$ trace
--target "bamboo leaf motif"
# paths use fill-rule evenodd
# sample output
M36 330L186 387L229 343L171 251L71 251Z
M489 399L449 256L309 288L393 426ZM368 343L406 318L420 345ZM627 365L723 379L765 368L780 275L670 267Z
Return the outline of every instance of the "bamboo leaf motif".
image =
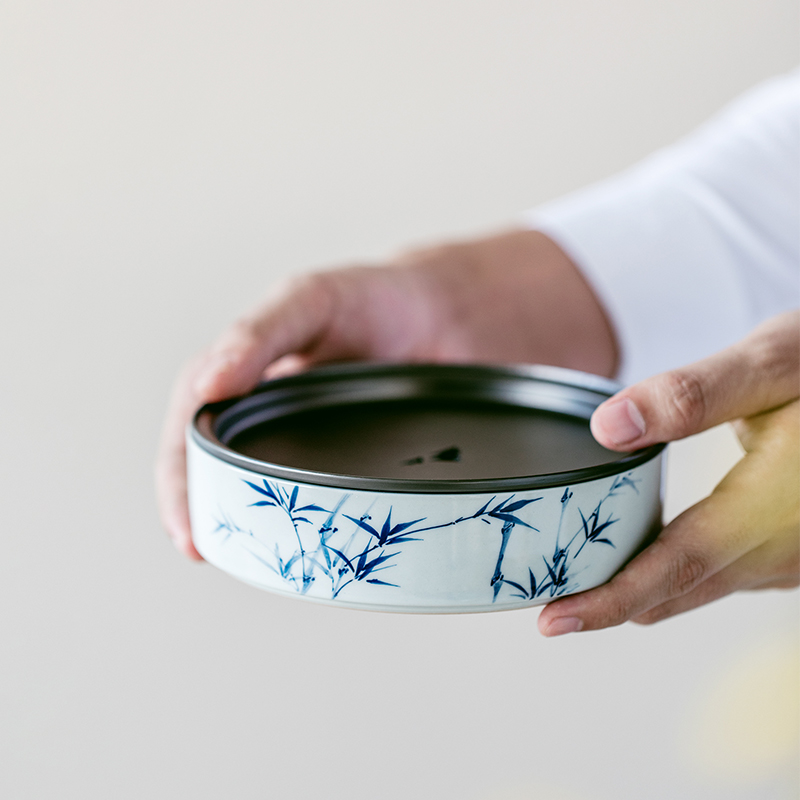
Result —
M387 539L391 532L391 518L392 508L390 507L387 517L381 529L379 540L379 545L384 545Z
M536 501L542 498L534 498L532 499L528 499L520 500L505 506L503 510L507 513L519 510Z
M388 554L382 555L368 562L361 568L356 571L356 578L360 580L376 570L380 565L392 558L399 555L399 551Z
M473 515L473 518L477 518L482 516L486 511L487 507L497 498L493 497Z
M376 529L370 525L362 518L357 518L344 514L345 518L349 519L361 528L369 533L377 539L380 540L380 535Z
M616 547L607 531L620 520L611 513L601 515L604 504L625 489L638 492L637 481L628 474L613 478L606 494L589 514L572 504L573 491L567 486L561 495L558 527L549 533L555 541L551 559L542 556L545 571L542 580L536 576L542 565L527 565L524 577L505 574L504 559L515 530L542 531L533 525L528 509L543 497L492 496L473 513L447 521L426 523L426 516L395 522L395 510L391 505L381 523L374 522L369 509L360 515L344 513L343 509L351 496L341 494L331 511L314 502L303 502L303 489L297 485L286 488L278 482L243 480L257 495L248 507L263 509L268 514L283 514L290 522L297 544L290 556L284 560L277 547L266 556L252 549L265 546L254 532L240 529L224 514L215 531L224 535L223 543L235 535L252 544L246 548L253 557L300 593L305 593L319 576L330 586L330 597L335 598L353 582L396 588L401 584L377 578L376 573L398 566L402 560L403 546L424 540L422 534L478 520L500 532L497 555L489 585L493 603L506 590L514 599L533 600L547 594L554 597L575 589L575 564L585 547L597 544ZM580 519L577 529L563 531L577 515ZM336 519L349 521L353 526L336 526Z
M527 597L527 590L521 585L515 582L508 579L504 579L503 583L517 589L521 593L516 596Z
M257 492L268 497L273 500L276 504L280 504L280 500L273 491L269 483L265 480L263 481L264 485L263 489L250 481L245 480L246 483Z
M394 545L402 543L418 541L423 541L419 537L403 536L399 536L395 537L392 537L387 540L387 545Z
M346 564L348 569L354 573L355 573L355 568L351 562L345 554L339 550L330 545L325 545L325 547L335 553Z
M629 474L614 477L606 494L587 517L579 507L580 526L578 530L566 544L562 545L559 540L573 492L567 486L560 498L561 510L555 538L556 543L551 561L543 557L546 572L544 580L538 584L533 567L528 567L529 591L520 580L511 580L502 575L497 566L490 582L494 593L493 602L498 595L500 586L505 585L516 591L510 596L525 599L540 597L546 593L553 597L578 588L577 583L570 577L575 563L587 545L601 544L616 548L614 542L603 533L620 520L611 514L602 523L600 518L602 505L627 487L638 494L637 480ZM491 510L488 515L510 521L518 502L509 498ZM507 545L505 540L501 544L500 561ZM583 540L576 546L576 539L579 535Z
M540 497L511 502L514 496L514 495L498 504L495 508L488 512L488 516L510 523L538 531L538 529L524 521L512 512L520 510L528 505L541 499Z
M371 549L367 548L359 555L354 574L357 575L361 574L365 568L370 550Z
M328 513L327 510L315 504L309 504L295 509L296 513L302 513L310 511L317 511L321 512Z
M391 530L391 535L394 536L399 533L406 530L411 527L425 520L425 518L421 518L408 522L399 524L394 526Z

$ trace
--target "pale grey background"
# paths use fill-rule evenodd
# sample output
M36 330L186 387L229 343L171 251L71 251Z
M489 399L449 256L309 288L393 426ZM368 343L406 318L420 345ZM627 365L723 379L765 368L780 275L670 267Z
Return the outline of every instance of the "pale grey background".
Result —
M503 226L522 209L618 170L684 133L756 81L794 66L798 55L798 10L795 0L673 0L669 2L382 0L221 2L5 0L0 6L0 406L2 410L0 611L0 796L11 798L265 798L501 800L586 798L770 800L796 796L795 760L720 770L687 749L697 712L727 669L778 641L795 642L797 593L737 597L653 628L629 627L546 642L536 633L536 612L421 618L348 612L269 596L177 556L159 529L152 494L151 464L169 385L179 365L276 280L312 266L382 256L401 246ZM738 453L725 431L678 448L671 462L670 515L707 492Z

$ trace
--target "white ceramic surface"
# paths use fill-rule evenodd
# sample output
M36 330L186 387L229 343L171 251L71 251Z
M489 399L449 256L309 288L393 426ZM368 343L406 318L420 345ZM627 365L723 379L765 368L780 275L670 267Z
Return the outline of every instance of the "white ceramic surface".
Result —
M279 480L229 464L206 451L187 436L191 520L195 546L207 561L243 581L267 590L318 601L365 609L413 612L467 612L501 610L543 604L556 597L595 587L615 574L659 526L661 515L660 491L661 455L621 474L559 487L496 494L446 494L358 491Z

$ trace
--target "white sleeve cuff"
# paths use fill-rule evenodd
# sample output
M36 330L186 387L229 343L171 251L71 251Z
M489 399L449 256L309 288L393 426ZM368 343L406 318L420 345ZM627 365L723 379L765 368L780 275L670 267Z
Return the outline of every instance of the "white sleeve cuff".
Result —
M700 359L743 337L748 332L746 305L740 286L730 279L730 271L708 238L704 220L685 207L678 193L625 180L616 185L607 184L526 214L525 222L553 239L579 267L608 313L620 348L619 379L625 384Z
M610 316L621 350L620 380L627 383L701 359L741 339L761 320L800 305L800 71L764 84L686 140L655 155L619 176L524 214L523 223L551 237L580 268Z

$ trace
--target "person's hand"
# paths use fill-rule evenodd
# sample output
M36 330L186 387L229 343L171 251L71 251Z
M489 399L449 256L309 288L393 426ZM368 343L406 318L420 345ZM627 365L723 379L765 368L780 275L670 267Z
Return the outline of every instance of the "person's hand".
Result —
M544 363L611 375L616 365L616 343L602 307L575 266L555 244L540 232L516 231L489 238L412 253L384 267L358 267L314 274L286 285L223 334L216 344L188 364L177 378L165 423L156 466L157 495L162 522L179 550L195 559L201 559L192 543L187 502L184 430L193 413L203 404L251 391L261 380L324 361L363 359L390 361Z
M734 421L745 454L709 497L686 511L664 528L659 537L606 585L550 603L539 616L539 629L547 636L614 626L629 620L650 624L713 601L738 590L794 587L800 583L800 342L800 312L790 312L768 321L739 343L706 360L646 380L619 393L597 408L590 424L599 443L616 450L634 450L658 442L680 439L727 421Z

